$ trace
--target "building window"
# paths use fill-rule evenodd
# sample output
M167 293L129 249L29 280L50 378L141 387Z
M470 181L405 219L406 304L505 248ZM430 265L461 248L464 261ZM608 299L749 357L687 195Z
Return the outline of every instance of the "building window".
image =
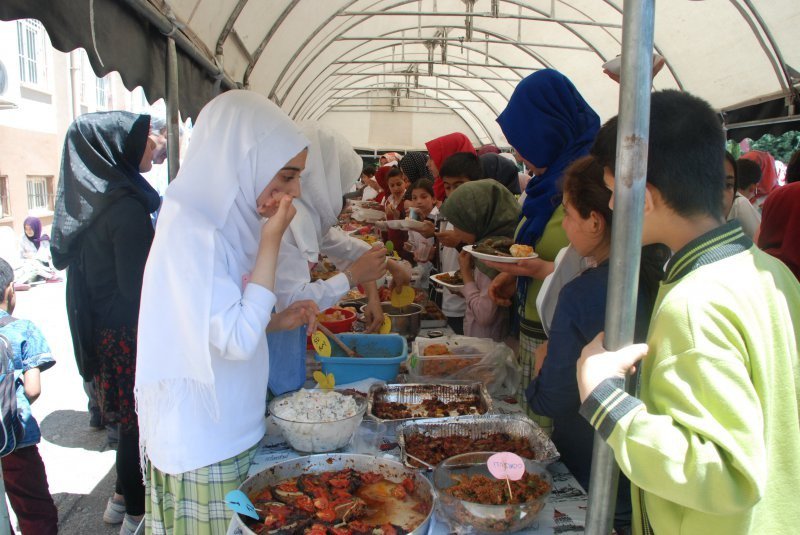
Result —
M27 187L28 207L30 211L38 210L39 211L53 211L52 177L48 176L28 176L26 183Z
M109 96L108 87L108 81L105 77L103 78L97 78L96 85L96 102L97 108L103 110L108 109L108 100Z
M17 20L17 29L19 60L20 78L21 82L39 86L47 86L47 58L46 54L47 48L45 41L46 35L44 28L39 21L31 19Z
M8 176L0 176L0 217L6 217L11 215L10 210L8 191Z

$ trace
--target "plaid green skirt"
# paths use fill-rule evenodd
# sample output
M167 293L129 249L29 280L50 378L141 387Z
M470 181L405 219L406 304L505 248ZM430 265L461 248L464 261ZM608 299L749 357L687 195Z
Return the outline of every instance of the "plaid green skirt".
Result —
M223 535L227 532L232 513L225 504L224 498L227 493L241 485L247 477L247 473L256 453L257 445L240 454L218 463L188 472L172 475L161 472L148 461L147 468L145 506L145 528L147 534L162 535Z
M546 342L546 339L533 338L520 332L519 361L522 369L520 387L518 397L518 401L525 409L528 416L547 432L548 435L552 433L553 426L551 418L534 413L527 405L527 401L525 397L525 391L533 378L535 378L534 368L535 352L537 348Z

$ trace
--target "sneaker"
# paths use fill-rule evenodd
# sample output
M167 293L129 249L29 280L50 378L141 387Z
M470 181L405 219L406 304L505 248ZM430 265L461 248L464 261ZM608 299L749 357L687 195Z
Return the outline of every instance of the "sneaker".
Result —
M114 502L113 498L109 498L106 508L103 514L103 521L109 524L120 524L127 517L126 512L125 503Z
M136 535L138 529L143 520L144 519L136 520L128 514L125 514L120 530L120 535Z

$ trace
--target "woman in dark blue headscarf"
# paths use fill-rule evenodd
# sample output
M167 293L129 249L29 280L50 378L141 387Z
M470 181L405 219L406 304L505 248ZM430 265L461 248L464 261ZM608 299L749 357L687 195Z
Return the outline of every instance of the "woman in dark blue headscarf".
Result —
M517 289L520 320L520 359L523 365L522 391L534 375L534 352L546 339L536 307L536 299L543 280L553 270L553 261L560 250L569 244L561 225L564 215L558 183L565 169L578 158L587 155L600 126L599 117L583 98L569 79L551 68L535 72L522 80L515 89L507 106L497 119L506 138L536 176L527 184L522 217L515 236L516 243L533 246L540 258L515 264L492 264L497 270L505 272L495 278L490 292L499 302L508 304Z

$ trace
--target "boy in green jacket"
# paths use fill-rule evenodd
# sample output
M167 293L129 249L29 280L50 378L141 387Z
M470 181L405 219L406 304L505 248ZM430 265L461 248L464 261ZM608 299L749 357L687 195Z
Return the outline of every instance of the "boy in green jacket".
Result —
M602 346L602 334L584 349L577 368L583 415L610 445L622 471L631 480L635 533L720 535L797 533L800 523L798 496L800 489L800 369L797 332L800 325L800 284L784 264L755 247L736 221L726 223L722 212L724 139L718 116L704 100L671 90L653 93L643 228L643 244L666 243L674 252L658 295L645 346L641 344L606 353ZM637 398L624 393L622 385L625 375L642 356ZM606 167L606 182L613 191L613 168Z

